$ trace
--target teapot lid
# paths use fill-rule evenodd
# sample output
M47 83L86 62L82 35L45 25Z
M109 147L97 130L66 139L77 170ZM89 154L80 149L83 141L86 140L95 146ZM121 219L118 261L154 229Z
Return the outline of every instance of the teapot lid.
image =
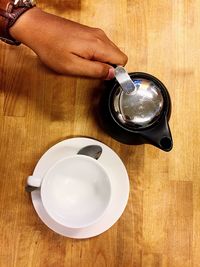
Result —
M163 109L164 101L163 96L159 87L152 81L147 79L141 78L133 78L132 80L135 86L135 90L128 94L124 92L120 86L117 89L114 94L113 105L114 103L114 109L120 122L124 125L129 126L135 128L144 128L151 125L159 118L161 114Z

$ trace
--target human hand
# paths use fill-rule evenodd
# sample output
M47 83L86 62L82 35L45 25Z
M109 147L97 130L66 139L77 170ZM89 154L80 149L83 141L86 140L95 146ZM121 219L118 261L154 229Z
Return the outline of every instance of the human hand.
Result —
M10 33L16 40L20 41L32 49L39 57L43 63L58 73L79 76L83 76L106 79L112 79L114 76L114 69L108 64L125 65L127 61L127 57L105 34L102 30L86 26L45 12L36 7L34 7L22 15L10 29Z

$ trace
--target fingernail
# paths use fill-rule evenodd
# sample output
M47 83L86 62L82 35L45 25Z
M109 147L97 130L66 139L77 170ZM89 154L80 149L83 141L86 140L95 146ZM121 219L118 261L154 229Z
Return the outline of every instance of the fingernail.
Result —
M114 68L110 68L107 76L105 79L106 80L110 80L114 78L115 77L114 72Z

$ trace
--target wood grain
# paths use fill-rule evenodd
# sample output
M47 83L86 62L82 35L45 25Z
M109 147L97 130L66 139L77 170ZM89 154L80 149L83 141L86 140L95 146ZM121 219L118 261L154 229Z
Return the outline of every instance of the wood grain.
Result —
M129 61L127 67L128 71L146 71L158 77L168 87L172 100L172 115L170 121L174 142L174 149L168 154L149 145L131 146L120 144L103 132L96 121L95 112L101 89L101 82L94 80L66 77L55 74L43 66L32 52L24 46L12 47L0 42L0 267L105 267L200 267L200 177L199 173L200 163L200 122L199 118L200 110L200 37L200 0L181 1L97 0L68 1L60 0L53 1L41 0L39 5L49 12L93 26L102 28L117 45L129 55ZM126 165L130 178L131 189L128 205L123 215L114 226L100 236L85 240L74 240L62 237L48 229L40 220L34 211L29 195L23 191L27 176L31 174L39 158L50 147L65 138L82 135L96 138L108 145L116 151Z

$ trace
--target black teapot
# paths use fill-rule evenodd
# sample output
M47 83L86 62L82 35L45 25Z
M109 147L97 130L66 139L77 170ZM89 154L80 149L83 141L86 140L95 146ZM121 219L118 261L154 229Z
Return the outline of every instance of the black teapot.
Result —
M110 136L119 141L126 144L138 144L149 143L165 151L169 151L173 148L173 143L171 134L168 123L171 112L171 103L169 94L163 83L155 77L149 74L140 72L129 73L129 74L134 84L135 88L134 92L128 94L123 91L116 79L105 82L102 96L100 102L100 117L102 126Z

